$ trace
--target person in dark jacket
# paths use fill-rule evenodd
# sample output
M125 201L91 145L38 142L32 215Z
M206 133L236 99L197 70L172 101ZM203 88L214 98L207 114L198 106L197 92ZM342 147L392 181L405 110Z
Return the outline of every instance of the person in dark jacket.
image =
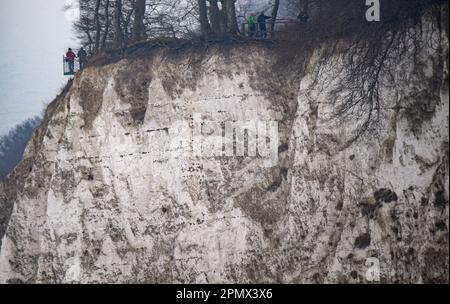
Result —
M307 23L309 19L309 16L307 12L305 11L301 11L303 12L300 12L297 18L301 21L299 22L306 23Z
M87 52L83 49L85 48L81 47L77 54L78 59L79 57L79 62L80 70L84 68L87 60Z
M265 13L264 11L258 16L257 21L257 22L259 26L261 37L262 38L264 39L267 38L267 20L272 18L270 17L265 15Z
M71 48L69 48L67 52L65 58L66 56L66 61L68 64L70 73L74 73L74 65L76 56L74 52L73 52Z

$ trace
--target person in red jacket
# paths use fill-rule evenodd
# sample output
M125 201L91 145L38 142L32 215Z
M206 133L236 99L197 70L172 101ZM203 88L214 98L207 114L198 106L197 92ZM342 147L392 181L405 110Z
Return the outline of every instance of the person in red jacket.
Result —
M74 73L74 65L76 56L74 52L73 52L71 48L69 48L67 53L66 54L66 61L68 62L69 68L70 73Z

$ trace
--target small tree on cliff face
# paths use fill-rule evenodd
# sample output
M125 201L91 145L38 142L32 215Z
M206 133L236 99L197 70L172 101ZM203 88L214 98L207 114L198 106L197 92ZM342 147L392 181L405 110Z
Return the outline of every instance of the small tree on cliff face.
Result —
M41 119L39 117L35 117L25 121L13 129L6 135L0 137L0 181L4 179L16 166L21 160L23 155L24 150L35 129L40 123Z

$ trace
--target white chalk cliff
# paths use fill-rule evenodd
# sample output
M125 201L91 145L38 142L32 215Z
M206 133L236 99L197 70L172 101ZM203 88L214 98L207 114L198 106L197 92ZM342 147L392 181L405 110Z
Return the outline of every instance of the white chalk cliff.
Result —
M23 161L0 187L0 237L0 282L61 283L123 282L128 283L249 283L264 282L287 283L364 283L369 268L379 263L380 282L448 282L449 146L448 38L443 32L441 53L431 50L420 53L416 61L406 58L381 82L382 104L379 123L357 140L350 141L359 124L355 119L329 119L335 97L331 92L338 78L324 80L340 67L331 63L322 75L324 81L317 83L313 71L319 60L318 51L301 70L295 63L283 63L275 47L254 44L230 46L215 45L206 50L189 48L181 52L156 47L147 53L91 66L80 72L48 108L44 121L28 145ZM193 132L193 114L201 114L203 121L278 121L277 162L268 165L261 157L204 157L194 154L177 123L186 122Z

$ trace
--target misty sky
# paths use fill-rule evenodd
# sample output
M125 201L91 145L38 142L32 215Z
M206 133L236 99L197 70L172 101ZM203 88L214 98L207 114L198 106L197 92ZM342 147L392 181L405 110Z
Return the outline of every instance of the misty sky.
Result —
M0 136L20 122L28 118L41 113L45 103L51 102L60 89L67 80L62 74L62 56L68 46L77 47L67 14L62 10L67 0L0 0Z

